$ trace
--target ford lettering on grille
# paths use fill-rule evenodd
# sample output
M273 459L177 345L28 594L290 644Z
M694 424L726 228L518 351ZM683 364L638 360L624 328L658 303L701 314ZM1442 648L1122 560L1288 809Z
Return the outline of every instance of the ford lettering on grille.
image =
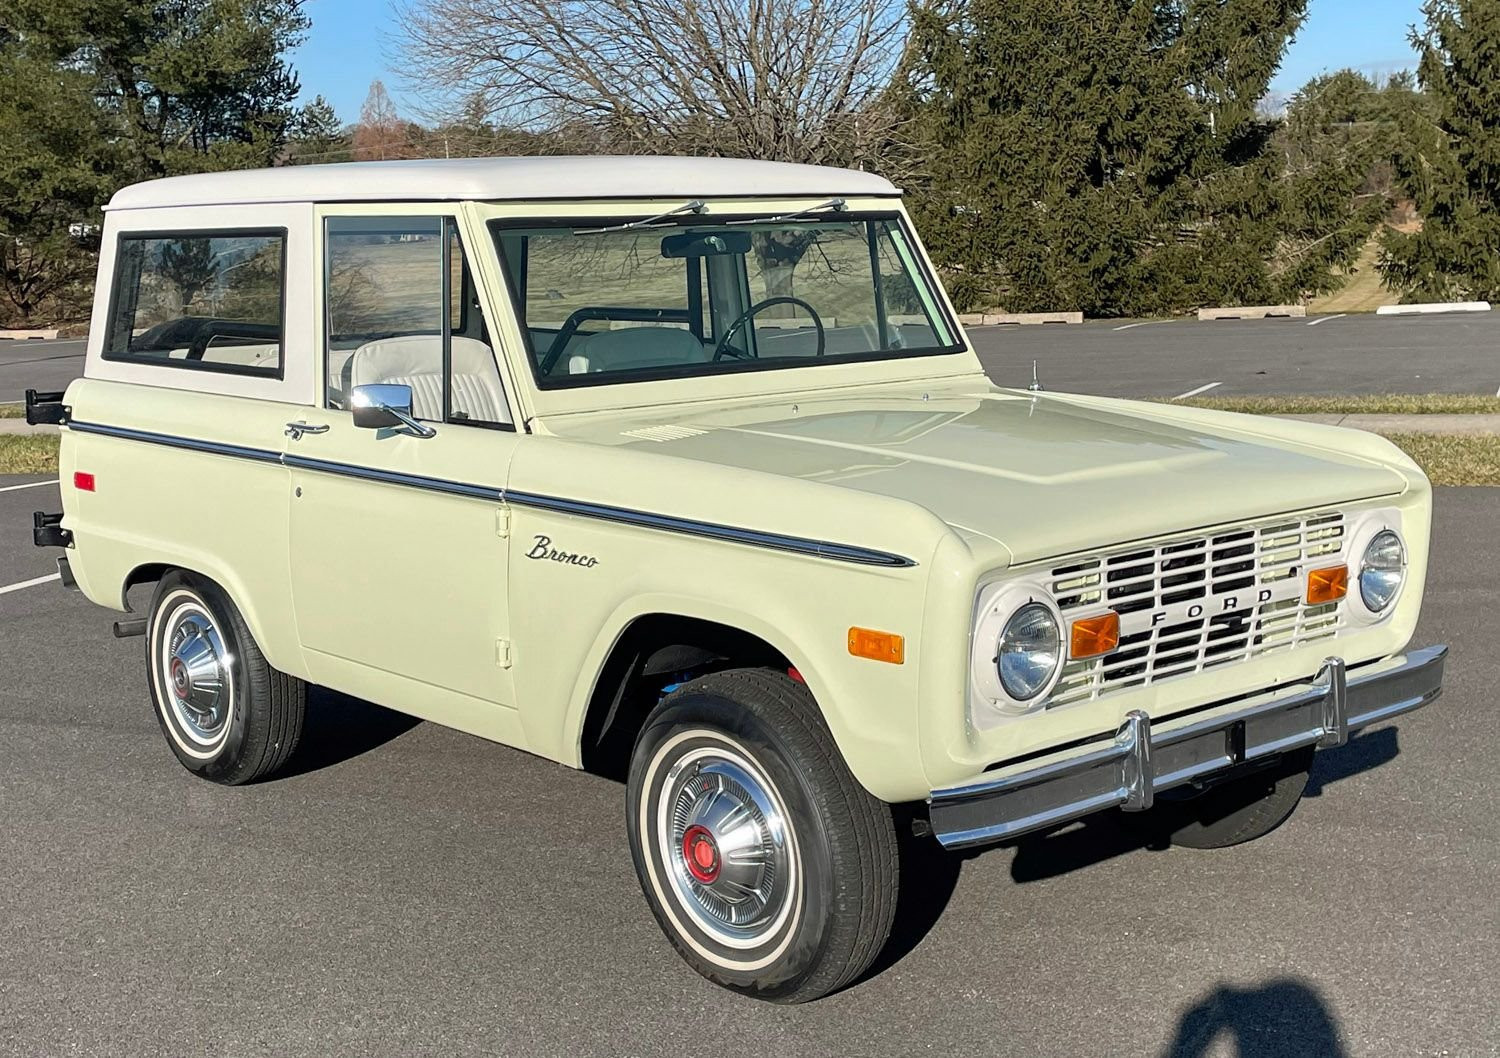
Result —
M1308 606L1304 594L1307 569L1339 562L1346 541L1342 513L1326 512L1297 518L1270 520L1069 562L1052 569L1049 582L1066 622L1112 609L1120 614L1121 636L1119 649L1103 657L1067 662L1048 703L1051 707L1091 699L1113 690L1146 685L1334 636L1340 624L1343 603Z

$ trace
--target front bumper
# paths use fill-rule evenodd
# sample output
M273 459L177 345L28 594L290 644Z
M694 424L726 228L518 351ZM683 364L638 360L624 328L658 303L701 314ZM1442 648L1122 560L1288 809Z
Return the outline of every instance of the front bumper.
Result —
M1144 712L1133 711L1112 739L1107 733L1073 749L998 770L981 781L931 792L928 815L935 835L945 847L954 848L999 841L1113 807L1139 811L1151 807L1155 793L1192 782L1211 783L1216 773L1304 746L1343 745L1351 731L1420 708L1440 695L1447 646L1435 646L1362 668L1350 675L1342 658L1328 658L1315 681L1251 699L1207 707L1154 724Z

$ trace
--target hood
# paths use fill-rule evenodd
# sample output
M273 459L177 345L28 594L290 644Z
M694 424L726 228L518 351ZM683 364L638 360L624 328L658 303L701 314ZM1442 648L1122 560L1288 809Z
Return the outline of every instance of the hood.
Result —
M606 421L556 432L600 443L643 446L654 452L825 483L919 503L958 531L999 542L1021 563L1136 539L1398 493L1406 487L1405 477L1380 462L1278 438L1268 420L1224 415L1214 427L1172 420L1171 410L1143 404L1076 402L1068 397L997 390L962 393L887 392L688 413L662 408L649 423Z

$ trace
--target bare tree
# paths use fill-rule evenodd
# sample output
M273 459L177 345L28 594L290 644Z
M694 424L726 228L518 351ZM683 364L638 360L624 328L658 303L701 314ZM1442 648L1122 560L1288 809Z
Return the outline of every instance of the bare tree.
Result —
M424 83L412 86L471 107L480 100L486 116L513 128L555 134L562 143L578 144L580 128L590 131L594 149L623 153L685 152L825 164L860 165L878 163L892 139L896 121L886 93L903 55L906 0L411 0L399 11L408 54Z
M353 131L353 155L356 161L387 160L415 157L409 145L406 125L400 118L382 81L377 79L372 82L360 114L360 118Z

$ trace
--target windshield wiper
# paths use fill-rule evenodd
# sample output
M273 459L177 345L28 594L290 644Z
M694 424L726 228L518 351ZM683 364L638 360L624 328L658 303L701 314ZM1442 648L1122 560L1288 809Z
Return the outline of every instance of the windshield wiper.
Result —
M726 221L727 225L744 224L759 224L772 223L800 218L828 210L838 213L846 212L849 208L845 199L841 198L833 198L825 202L799 211L782 214L770 217L760 217Z
M590 229L575 229L575 235L586 235L622 231L651 225L671 217L686 213L702 214L708 212L708 208L702 200L692 200L679 207L645 218L620 224Z

